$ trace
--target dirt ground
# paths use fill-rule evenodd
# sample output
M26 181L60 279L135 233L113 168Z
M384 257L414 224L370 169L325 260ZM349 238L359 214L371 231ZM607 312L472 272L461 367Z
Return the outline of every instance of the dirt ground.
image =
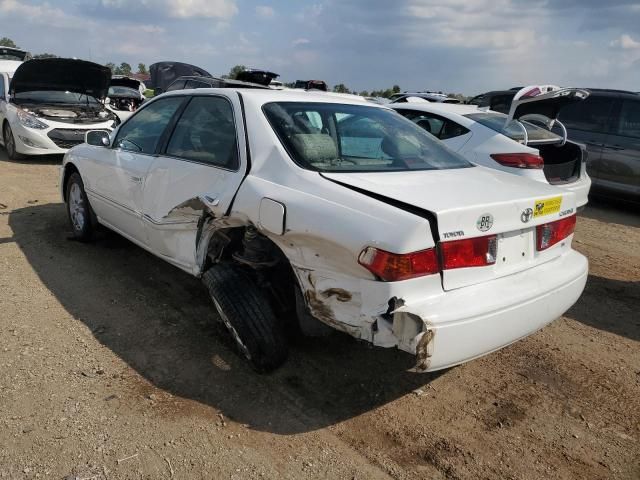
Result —
M398 351L373 348L339 334L293 347L289 362L272 376L257 376L238 358L214 322L210 302L200 282L112 233L93 245L73 242L57 189L60 158L8 162L0 151L0 478L109 479L259 479L263 478L410 479L640 479L640 213L631 208L593 202L579 218L574 246L590 258L591 271L585 294L567 314L533 336L482 359L436 374L407 373L413 358Z

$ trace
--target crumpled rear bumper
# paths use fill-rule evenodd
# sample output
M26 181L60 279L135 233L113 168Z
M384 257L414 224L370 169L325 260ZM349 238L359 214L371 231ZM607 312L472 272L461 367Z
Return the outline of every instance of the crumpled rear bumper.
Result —
M417 355L416 371L432 371L454 366L495 351L535 332L563 314L578 300L585 286L588 274L588 260L576 251L571 250L565 254L539 266L519 273L480 284L449 291L421 302L408 302L396 309L393 314L393 329L396 336L406 329L402 324L423 322L423 330L409 341L399 342L398 347Z

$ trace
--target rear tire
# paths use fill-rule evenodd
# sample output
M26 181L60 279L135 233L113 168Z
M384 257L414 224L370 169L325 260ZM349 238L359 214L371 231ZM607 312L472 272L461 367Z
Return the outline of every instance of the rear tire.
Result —
M80 174L74 171L70 176L66 186L66 206L70 224L74 238L82 242L88 242L93 240L97 224L97 219L89 203Z
M267 297L263 293L250 275L237 266L224 264L216 264L203 274L203 282L209 292L217 312L233 338L240 354L247 359L255 370L260 373L266 373L274 370L284 363L288 355L288 347L286 337L282 327L275 315Z
M22 155L17 152L16 149L15 139L12 132L11 128L8 122L5 122L3 129L3 140L5 148L7 155L10 160L18 160L22 158Z

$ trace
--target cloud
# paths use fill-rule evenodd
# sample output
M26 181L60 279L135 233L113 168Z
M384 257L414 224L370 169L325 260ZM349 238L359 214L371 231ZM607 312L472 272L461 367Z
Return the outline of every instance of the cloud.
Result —
M256 6L255 10L257 15L263 18L273 18L275 15L275 11L272 7L268 6Z
M172 12L172 16L180 18L201 17L225 19L232 17L238 13L238 9L234 0L158 0L156 3L164 4Z
M46 22L47 25L54 27L77 27L80 19L67 13L62 9L53 7L48 4L36 5L30 4L23 1L9 0L0 0L0 11L3 15L12 15L24 22L35 23Z
M309 44L312 42L309 39L305 38L297 38L290 43L295 47Z
M183 19L198 18L204 18L225 20L235 16L238 12L238 8L236 4L236 0L101 0L99 6L103 8L85 7L89 10L107 11L112 14L116 12L127 15L131 15L136 12L144 12L145 15L156 16L164 16Z
M623 34L617 39L610 42L610 47L616 47L620 48L624 50L636 50L640 49L640 42L635 40L628 34Z

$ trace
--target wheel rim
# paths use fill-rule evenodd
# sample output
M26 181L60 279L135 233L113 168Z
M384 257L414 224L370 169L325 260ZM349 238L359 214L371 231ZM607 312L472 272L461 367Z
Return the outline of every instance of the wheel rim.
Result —
M13 136L10 128L7 126L5 129L5 144L7 151L12 157L15 151L15 144Z
M231 334L239 348L242 354L249 360L251 360L251 355L247 347L241 339L237 331L230 322L219 304L215 298L213 298L213 302L220 317L227 328Z
M86 214L81 188L77 183L73 183L69 193L69 213L73 226L76 231L82 231L84 227Z

